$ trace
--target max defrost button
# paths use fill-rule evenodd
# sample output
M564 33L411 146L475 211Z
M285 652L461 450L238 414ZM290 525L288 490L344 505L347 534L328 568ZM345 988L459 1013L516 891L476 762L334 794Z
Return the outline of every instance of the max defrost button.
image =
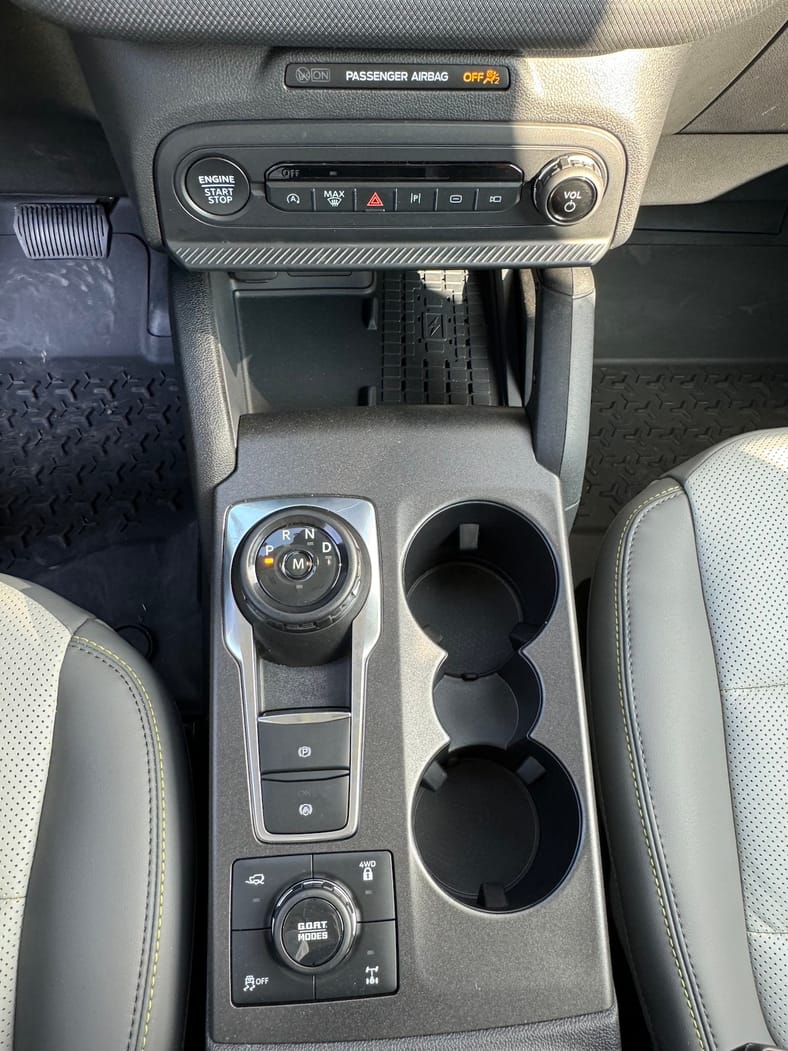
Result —
M241 211L248 202L250 195L250 185L248 177L242 169L233 162L221 157L205 157L195 162L188 170L185 181L186 191L191 202L199 211L215 216L229 216Z
M354 208L355 191L352 187L332 186L316 186L314 191L316 211L328 212L352 212Z

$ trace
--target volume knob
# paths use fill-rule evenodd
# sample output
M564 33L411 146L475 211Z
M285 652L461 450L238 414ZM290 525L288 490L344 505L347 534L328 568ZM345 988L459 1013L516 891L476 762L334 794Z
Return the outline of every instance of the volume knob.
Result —
M570 225L589 217L601 201L606 185L605 175L599 164L587 155L566 155L555 160L542 169L534 183L533 190L535 206L548 221L560 225Z

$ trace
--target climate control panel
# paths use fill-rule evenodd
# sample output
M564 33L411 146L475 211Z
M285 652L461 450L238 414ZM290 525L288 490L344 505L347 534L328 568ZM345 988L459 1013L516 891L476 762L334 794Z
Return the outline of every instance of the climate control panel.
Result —
M613 240L627 170L623 149L613 135L596 129L523 124L307 123L294 127L262 122L192 126L173 133L162 144L157 158L156 179L162 229L168 248L183 265L195 269L398 268L420 266L499 266L588 265L599 259Z

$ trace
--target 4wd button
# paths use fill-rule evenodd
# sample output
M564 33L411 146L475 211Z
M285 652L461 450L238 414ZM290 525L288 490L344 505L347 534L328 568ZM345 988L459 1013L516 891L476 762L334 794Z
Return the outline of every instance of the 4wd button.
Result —
M214 216L226 216L235 214L245 208L250 196L250 185L248 177L242 169L233 162L221 157L205 157L195 162L188 170L185 182L187 194L193 206L201 212Z

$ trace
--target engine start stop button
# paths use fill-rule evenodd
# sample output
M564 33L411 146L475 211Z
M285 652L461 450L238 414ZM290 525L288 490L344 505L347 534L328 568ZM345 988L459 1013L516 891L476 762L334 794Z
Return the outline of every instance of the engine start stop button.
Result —
M237 164L222 157L204 157L192 164L187 173L185 181L186 190L189 200L198 211L214 216L229 216L241 211L246 205L250 196L250 183L246 174Z

